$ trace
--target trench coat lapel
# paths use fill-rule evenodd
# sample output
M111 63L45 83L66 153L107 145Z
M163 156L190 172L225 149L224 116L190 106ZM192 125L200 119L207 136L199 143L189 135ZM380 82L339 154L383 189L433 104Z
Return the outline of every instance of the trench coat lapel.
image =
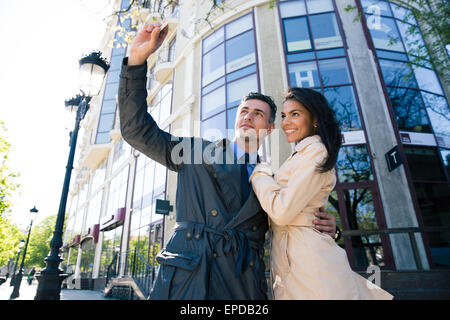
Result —
M244 204L233 218L224 228L233 228L251 218L255 215L259 213L262 209L256 195L253 190L253 189L250 183L250 192L248 197ZM257 162L260 162L259 154L257 157ZM241 200L243 193L241 189Z
M240 207L240 203L242 203L242 188L240 178L240 170L239 166L233 164L235 161L235 157L233 151L229 148L230 140L224 139L215 143L214 158L217 161L212 161L207 167L210 172L214 177L220 189L222 199L230 215L233 215Z
M259 213L262 209L254 191L251 189L250 193L248 198L244 204L235 216L225 225L224 229L230 229L234 228L243 223L254 216Z
M224 203L232 219L226 223L225 228L233 228L251 218L262 210L258 200L252 188L248 197L244 204L241 207L243 193L240 175L240 167L234 164L236 160L233 150L229 147L231 142L226 139L215 142L215 151L214 158L222 161L213 162L207 166L211 173L215 177L217 185L219 185Z

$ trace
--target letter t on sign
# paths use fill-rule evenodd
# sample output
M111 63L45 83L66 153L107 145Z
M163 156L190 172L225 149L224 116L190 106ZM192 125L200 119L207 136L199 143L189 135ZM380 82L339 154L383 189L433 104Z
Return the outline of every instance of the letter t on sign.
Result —
M399 151L398 146L395 146L395 147L388 151L385 155L389 171L391 172L392 171L396 168L400 166L402 163L402 159L401 159Z

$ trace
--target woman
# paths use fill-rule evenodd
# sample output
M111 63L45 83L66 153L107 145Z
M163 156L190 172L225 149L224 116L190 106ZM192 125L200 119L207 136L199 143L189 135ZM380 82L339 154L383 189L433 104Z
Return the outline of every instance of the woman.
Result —
M314 212L326 203L329 195L337 182L334 168L341 143L341 134L334 113L323 96L314 90L302 88L292 88L286 93L283 105L281 126L289 143L296 143L294 152L273 176L270 165L264 163L258 164L250 178L253 188L263 208L268 214L272 232L271 249L271 271L273 299L392 299L391 295L352 271L347 259L345 251L337 245L332 237L313 228Z

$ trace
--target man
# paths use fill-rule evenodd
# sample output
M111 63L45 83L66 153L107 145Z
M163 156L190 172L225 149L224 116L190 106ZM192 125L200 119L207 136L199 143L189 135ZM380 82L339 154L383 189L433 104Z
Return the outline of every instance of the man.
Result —
M161 31L160 24L146 26L139 32L131 45L129 57L123 61L119 91L119 110L122 136L132 146L157 162L178 173L176 208L176 225L173 235L157 258L160 268L149 299L267 299L267 286L264 273L265 269L263 260L265 235L268 228L268 220L248 182L253 166L242 159L254 158L264 136L273 130L276 108L271 98L257 93L250 94L242 100L237 113L235 128L236 138L233 143L225 139L218 142L213 142L191 137L180 139L160 130L147 110L146 72L147 68L146 60L162 43L168 30ZM326 220L318 220L317 229L331 234L335 233L335 218L324 213L317 213ZM201 162L197 161L200 153Z

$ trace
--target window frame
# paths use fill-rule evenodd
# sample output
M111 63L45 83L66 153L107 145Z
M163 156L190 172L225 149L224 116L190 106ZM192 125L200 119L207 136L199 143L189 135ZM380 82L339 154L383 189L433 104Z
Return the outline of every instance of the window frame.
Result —
M345 205L345 196L344 194L345 190L368 189L371 193L378 229L387 229L386 222L378 190L377 184L369 182L363 182L359 183L348 183L336 184L335 190L338 196L339 212L341 219L343 230L365 230L363 229L351 229L349 223L349 214ZM381 245L383 249L384 261L384 266L380 266L380 270L395 270L395 266L389 235L387 234L379 234L381 241ZM352 269L362 271L366 270L367 266L356 266L355 263L354 253L355 249L352 244L352 237L363 237L361 236L349 236L344 238L345 249ZM343 201L339 200L343 198Z
M229 84L251 76L256 74L257 90L259 93L261 89L260 78L258 50L256 36L256 29L254 9L252 10L224 24L219 28L207 36L203 38L203 40L221 29L223 30L223 40L211 47L206 51L204 51L204 46L202 41L201 58L200 97L200 119L202 124L207 121L223 113L224 113L225 119L224 124L225 132L223 132L223 138L227 138L227 125L229 121L228 116L228 111L238 106L233 105L228 107L228 100L227 93ZM227 48L226 43L231 40L244 34L252 30L254 45L255 63L244 66L230 73L227 73L226 66ZM212 81L205 85L203 85L204 66L203 57L211 51L221 45L225 46L224 47L223 62L224 74L220 77ZM225 94L224 105L225 107L216 112L208 114L208 117L203 118L204 107L203 104L203 98L224 87ZM227 25L236 21L247 15L251 15L252 24L252 28L240 32L227 39L225 29ZM230 81L228 79L228 75L230 75L250 67L254 65L257 68L253 71L237 77ZM208 91L205 95L204 89L216 82L221 81L223 78L223 82L213 89ZM200 132L201 136L203 137L203 130L201 125Z

